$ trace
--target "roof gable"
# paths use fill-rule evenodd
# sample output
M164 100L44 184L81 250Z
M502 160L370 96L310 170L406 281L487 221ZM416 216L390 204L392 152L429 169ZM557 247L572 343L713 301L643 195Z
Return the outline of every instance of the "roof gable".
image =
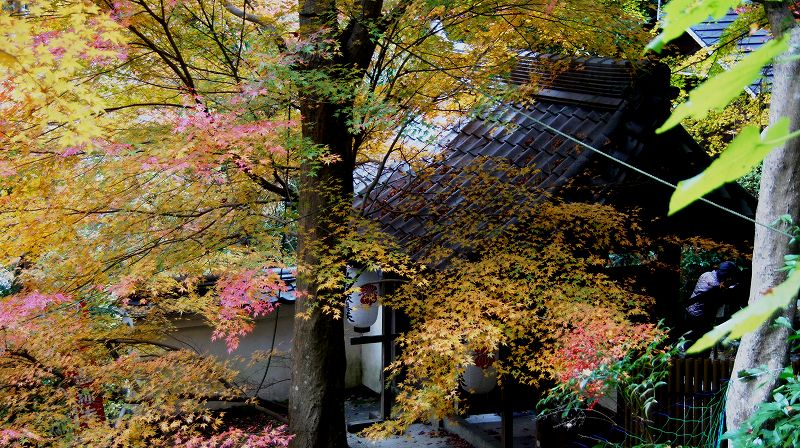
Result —
M716 20L711 17L707 20L694 25L687 29L687 33L703 48L708 48L718 44L723 37L740 15L731 9L727 14ZM738 54L737 60L758 49L773 37L765 29L760 28L739 37L736 44ZM756 95L770 88L773 82L773 68L771 64L762 69L762 78L758 79L744 89L752 95Z
M440 159L430 165L425 176L395 175L386 183L385 188L369 200L364 210L403 244L413 246L414 256L421 257L434 236L430 232L461 206L470 207L462 191L480 178L473 171L478 168L492 174L497 182L517 182L526 189L523 200L533 203L553 194L574 201L613 203L621 207L643 207L654 217L665 217L671 190L623 166L620 162L640 166L672 182L692 176L706 167L711 160L681 127L657 137L653 131L667 117L673 92L669 85L669 69L661 64L645 63L639 64L602 58L574 59L546 55L535 57L525 56L510 78L513 83L536 77L539 84L528 101L521 103L503 103L466 124L448 145ZM721 230L712 224L723 217L703 204L691 207L668 227L676 231L682 222L698 234L713 234L744 240L752 237L752 226L735 222ZM755 202L740 188L730 186L720 190L715 198L740 213L753 216ZM531 168L524 177L511 179L499 168L504 163ZM486 217L504 213L502 209L489 206L482 213ZM486 185L487 194L491 194L491 181L482 180ZM609 83L604 88L601 79Z
M509 80L516 85L524 85L534 82L538 87L533 96L542 99L588 105L600 108L605 107L612 109L619 107L635 80L634 67L630 61L596 57L574 58L558 55L538 55L534 53L523 53L518 59L518 63L510 73Z

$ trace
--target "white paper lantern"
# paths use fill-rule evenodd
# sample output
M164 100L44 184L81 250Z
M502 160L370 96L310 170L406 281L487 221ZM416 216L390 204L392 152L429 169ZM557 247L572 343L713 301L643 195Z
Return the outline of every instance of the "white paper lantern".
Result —
M462 376L461 384L463 389L472 394L482 394L490 392L496 387L497 381L497 371L494 365L497 358L497 354L478 351L473 354L473 363L466 366Z
M357 290L349 296L346 302L346 319L353 325L356 332L365 333L369 331L369 327L375 323L377 319L379 306L378 301L380 290L380 274L372 271L366 271L361 273L355 283L354 288ZM355 272L349 271L349 275L355 275Z

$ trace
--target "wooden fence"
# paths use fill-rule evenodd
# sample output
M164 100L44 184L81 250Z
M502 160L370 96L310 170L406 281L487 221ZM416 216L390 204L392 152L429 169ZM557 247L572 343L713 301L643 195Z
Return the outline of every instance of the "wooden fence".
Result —
M732 374L734 360L689 359L675 359L671 364L666 386L657 391L658 408L653 418L653 428L662 431L661 436L672 439L672 443L687 446L704 446L708 438L719 432L724 402L722 395Z
M623 407L619 410L623 428L626 434L625 446L631 446L642 443L671 443L676 445L697 447L704 446L704 441L709 435L718 433L722 409L714 404L723 404L720 399L731 376L734 360L717 360L688 358L672 360L666 386L660 387L656 392L657 405L646 421L638 413Z
M713 446L717 435L724 430L724 396L727 384L733 373L733 360L718 360L689 358L672 360L666 386L659 388L656 393L657 407L651 414L648 421L636 417L636 413L621 407L619 414L624 431L627 435L625 445L630 446L642 443L669 443L680 446L702 447ZM796 373L800 371L800 363L796 362L792 364Z

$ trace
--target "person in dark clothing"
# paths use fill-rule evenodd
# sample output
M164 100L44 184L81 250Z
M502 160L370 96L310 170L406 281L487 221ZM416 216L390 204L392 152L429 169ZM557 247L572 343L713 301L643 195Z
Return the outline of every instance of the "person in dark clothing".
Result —
M738 290L738 279L739 269L736 264L730 261L726 261L721 263L717 269L703 274L699 278L685 310L687 327L691 332L688 338L695 340L713 328L719 307L729 302L733 302Z

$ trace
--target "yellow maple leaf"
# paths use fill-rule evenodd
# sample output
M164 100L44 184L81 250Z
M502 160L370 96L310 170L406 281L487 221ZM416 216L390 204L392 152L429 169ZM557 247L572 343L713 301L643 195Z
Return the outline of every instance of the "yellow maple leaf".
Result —
M17 60L15 56L1 49L0 50L0 64L10 67L15 64Z

